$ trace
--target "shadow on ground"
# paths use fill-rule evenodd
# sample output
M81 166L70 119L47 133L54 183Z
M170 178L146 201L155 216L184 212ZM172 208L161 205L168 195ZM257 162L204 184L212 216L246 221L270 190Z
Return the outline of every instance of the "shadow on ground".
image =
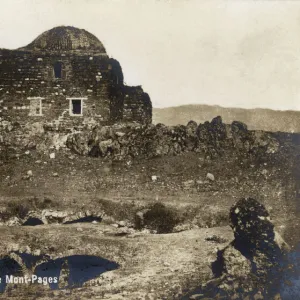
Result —
M45 278L43 277L51 278L58 277L58 282L49 283L50 289L60 289L80 287L86 282L99 276L108 271L114 270L119 268L119 265L115 262L97 256L81 255L74 255L60 258L53 260L47 260L37 265L34 271L35 276ZM1 280L0 287L0 292L4 292L7 284L6 281L6 276L24 276L24 267L29 268L36 264L41 259L45 258L45 256L35 256L30 254L22 253L20 256L24 263L23 268L13 259L8 256L1 260L0 261L0 276Z

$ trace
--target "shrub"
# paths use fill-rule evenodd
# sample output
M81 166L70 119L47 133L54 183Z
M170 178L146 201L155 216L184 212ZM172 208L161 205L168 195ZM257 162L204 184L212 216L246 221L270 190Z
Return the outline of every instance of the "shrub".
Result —
M14 216L18 217L22 219L25 218L29 211L30 210L28 204L20 203L21 202L12 201L14 202L9 202L7 207L7 211L8 215L12 217Z
M170 208L167 208L164 204L160 203L155 203L148 208L143 215L141 223L141 217L136 216L135 223L135 227L138 229L147 228L151 230L155 230L158 234L165 233L171 233L176 225L180 222L180 217L179 219L178 213Z
M118 202L102 199L98 199L97 201L100 205L101 210L108 216L112 217L113 219L117 221L126 220L130 222L134 222L134 215L136 211L136 206L134 202Z
M58 205L57 204L57 203L49 198L47 198L47 197L42 200L36 197L33 197L25 201L30 208L30 210L34 210L50 208Z
M53 207L55 203L50 199L49 198L45 198L41 200L36 197L34 197L27 199L17 200L11 201L7 203L7 206L5 211L0 213L0 218L5 221L12 217L17 217L21 219L24 219L31 210L36 210L43 209L51 207Z

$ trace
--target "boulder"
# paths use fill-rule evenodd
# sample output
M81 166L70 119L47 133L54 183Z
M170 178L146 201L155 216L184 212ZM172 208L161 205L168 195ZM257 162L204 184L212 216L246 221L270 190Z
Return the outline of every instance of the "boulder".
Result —
M156 182L158 180L158 176L154 175L152 175L151 178L152 182Z
M67 147L76 153L80 155L88 155L89 151L93 147L89 145L89 139L90 141L89 135L78 132L75 133L71 134L70 134L67 139L66 144Z
M117 137L122 137L126 134L123 132L117 132L115 133Z
M198 126L196 122L194 121L189 121L186 127L186 140L185 145L188 151L192 151L196 149L198 145L197 128Z
M5 223L6 226L11 226L9 227L14 226L19 226L23 223L22 222L18 217L13 217L11 218L6 222Z
M204 295L202 294L195 294L191 296L188 298L191 300L197 300L204 299ZM207 297L206 299L208 299Z
M274 299L278 292L282 278L282 270L283 254L278 244L285 244L274 231L274 227L270 220L269 214L265 207L255 199L249 198L245 198L240 200L230 208L230 220L235 239L226 247L222 250L218 251L216 261L212 263L212 269L216 279L213 280L217 286L216 290L218 290L230 300L232 296L244 299L249 296L252 300L255 295L262 295L263 299ZM239 291L236 295L233 291ZM212 292L211 290L206 292Z
M253 142L251 146L251 148L258 149L263 149L265 153L270 154L278 152L279 148L280 145L278 140L272 137L271 136L271 135L263 131L256 131L252 132L252 138Z
M234 277L245 277L245 276L250 274L251 270L251 262L246 257L241 254L241 252L236 249L231 245L224 249L223 255L225 270L226 273Z
M107 139L109 140L100 141L99 144L99 148L101 156L105 157L106 156L112 152L112 148L113 140L111 139Z
M116 224L118 224L118 227L125 227L126 226L126 222L124 221L120 221Z
M247 126L245 123L238 121L233 121L231 125L231 130L236 133L239 132L246 132L248 131Z
M187 130L196 133L197 128L198 126L196 122L192 120L188 122L187 126Z
M255 250L256 249L262 247L267 243L273 244L275 236L274 229L274 225L270 221L270 217L268 212L263 205L256 200L252 198L245 198L238 201L230 210L230 216L231 226L234 232L235 240L236 245L241 248L245 247L250 248Z
M213 118L211 122L211 125L214 126L222 126L223 124L221 116L216 116L218 117Z
M214 175L210 173L207 173L206 178L211 181L214 181L215 179Z

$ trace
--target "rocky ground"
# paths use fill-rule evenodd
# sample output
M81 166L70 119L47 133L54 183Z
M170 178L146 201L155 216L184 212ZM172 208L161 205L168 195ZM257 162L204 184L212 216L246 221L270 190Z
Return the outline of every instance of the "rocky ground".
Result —
M224 248L232 241L233 235L228 218L230 207L241 198L250 196L263 203L269 212L276 229L293 250L299 244L298 185L298 135L276 134L248 131L243 123L227 125L217 118L210 123L198 125L191 121L188 126L170 128L162 125L130 128L119 127L98 129L91 132L62 134L45 132L37 126L34 134L26 131L21 139L17 139L21 129L3 126L1 149L0 195L1 219L0 235L2 239L1 254L3 258L13 251L33 255L47 255L53 260L76 255L96 256L115 262L119 268L95 275L96 283L90 278L81 287L74 289L64 288L54 290L38 285L7 287L2 297L16 299L180 299L214 276L210 265L216 258L217 250ZM162 203L177 218L172 232L167 234L156 234L151 228L138 230L135 219L155 203ZM21 226L30 218L35 218L44 223L37 226ZM83 218L88 218L88 223L75 222Z
M73 225L49 226L41 226L30 228L1 228L1 236L6 236L6 244L2 246L1 253L5 255L8 245L17 243L20 248L31 243L32 250L36 248L51 254L52 258L83 254L101 257L115 261L120 265L119 269L103 273L99 280L86 282L83 287L75 290L66 289L51 291L40 285L31 292L29 287L26 291L23 285L12 288L7 287L2 299L28 299L34 295L44 299L61 299L65 297L72 299L177 299L190 288L194 288L198 283L210 278L211 274L210 265L215 257L217 248L226 245L232 238L232 232L228 227L190 230L179 233L158 235L135 232L122 237L118 235L119 229L101 224L75 224ZM225 242L221 243L206 240L206 238L215 234L222 236Z

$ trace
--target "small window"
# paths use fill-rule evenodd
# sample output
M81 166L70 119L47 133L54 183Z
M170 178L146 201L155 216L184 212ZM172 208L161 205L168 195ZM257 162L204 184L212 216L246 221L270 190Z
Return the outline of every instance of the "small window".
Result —
M55 78L62 78L62 63L60 62L56 62L54 65L54 72Z
M31 100L30 101L30 107L29 105L30 112L28 113L32 116L42 116L42 99L44 99L45 98L37 97L32 97L27 99Z
M70 115L73 116L82 116L83 112L83 100L86 98L69 98L70 111Z
M74 114L78 115L82 114L82 107L81 102L83 102L79 99L76 99L72 100L72 114Z

